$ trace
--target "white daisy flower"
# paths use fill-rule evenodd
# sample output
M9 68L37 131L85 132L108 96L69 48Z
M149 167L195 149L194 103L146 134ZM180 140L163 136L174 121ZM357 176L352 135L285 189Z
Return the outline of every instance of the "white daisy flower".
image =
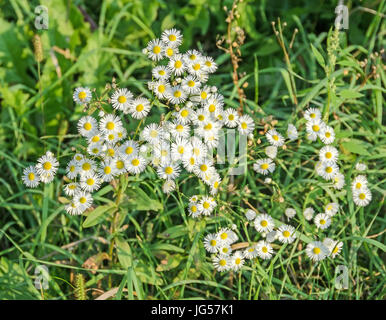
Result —
M333 179L333 187L338 190L340 190L344 187L345 183L345 178L343 174L341 173L337 173Z
M293 218L296 214L296 210L292 208L287 208L285 211L285 215L287 216L288 220Z
M217 234L209 234L203 239L204 247L207 251L211 253L215 253L217 252L219 247L220 247L220 242L218 238Z
M128 89L124 88L120 89L117 89L113 94L111 97L111 102L114 109L122 111L126 113L130 105L130 103L133 97L133 95Z
M367 187L368 183L367 179L365 175L357 175L352 182L352 188L353 192Z
M267 214L259 214L254 221L254 226L257 231L261 233L267 233L271 232L274 228L274 222L272 218L272 217Z
M268 158L263 158L265 159L260 159L255 162L257 163L254 163L253 168L255 171L261 174L266 175L271 172L272 173L275 169L276 166L272 159Z
M186 63L195 63L193 62L198 61L202 58L202 54L198 51L194 49L192 50L188 50L184 55L184 61L186 61Z
M334 203L328 203L325 207L325 213L331 217L335 215L339 210L339 206L338 204L333 202Z
M165 164L161 164L158 168L157 172L159 176L159 177L163 179L174 180L179 176L180 172L180 168L178 164L174 163L167 163Z
M68 164L66 168L66 174L69 179L73 179L77 176L79 172L78 163L76 160L72 159Z
M198 206L196 202L192 202L190 203L189 204L188 211L190 216L194 217L192 218L197 218L201 214L199 210Z
M217 271L221 272L229 270L231 268L231 264L230 259L228 256L224 255L218 255L213 258L213 264Z
M273 146L269 146L265 148L265 152L268 157L272 159L275 159L277 155L278 149L277 147Z
M155 79L160 80L166 81L169 79L170 73L169 69L165 66L163 66L159 65L161 66L156 66L156 67L152 69L152 75Z
M122 122L120 118L112 114L107 114L100 120L99 124L100 130L103 135L113 134L115 133L122 128ZM108 140L110 139L105 139Z
M149 100L145 98L141 97L138 97L131 102L129 111L132 117L136 119L141 119L145 118L148 114L151 108L151 105Z
M206 68L201 57L199 58L198 58L193 62L187 63L187 72L197 77L202 79L202 75L206 73ZM205 82L207 81L202 81Z
M317 120L312 120L307 122L306 126L306 130L308 134L313 138L309 140L313 140L313 139L314 135L316 138L314 139L315 141L321 130L325 127L325 123L320 119L315 119Z
M233 251L231 247L229 246L231 245L224 245L218 248L218 252L220 255L229 256L232 252Z
M88 176L93 174L96 169L96 166L95 161L85 158L80 161L78 166L79 174L82 176Z
M285 140L283 136L274 129L271 129L265 134L267 139L270 144L274 146L279 147L283 145Z
M194 76L190 75L189 75L183 79L181 83L181 86L184 91L189 94L196 94L200 92L200 88L201 84Z
M217 65L214 61L212 57L208 56L202 58L203 62L204 63L206 72L213 73L217 70Z
M100 166L98 169L98 171L99 175L104 182L110 182L114 177L117 173L115 167L112 163L111 160L106 160L102 162L101 162Z
M359 171L363 171L367 170L367 165L363 163L358 162L355 166L355 169Z
M155 123L151 123L144 128L141 134L142 135L142 139L152 144L158 144L163 137L163 131L161 127L157 124Z
M191 99L193 102L200 103L203 105L205 105L207 101L211 96L211 92L210 89L212 89L208 86L205 86L200 88L199 92L191 97Z
M319 133L319 137L322 141L325 144L329 144L333 143L335 139L335 135L334 131L332 127L326 125L321 129Z
M227 127L232 128L236 127L238 124L239 116L236 109L231 108L227 108L224 113L224 122Z
M138 174L142 172L146 169L146 165L147 165L146 161L143 157L139 156L134 156L136 157L131 157L128 161L127 168L126 168L129 173L134 174Z
M297 139L298 137L298 132L296 128L293 124L288 124L287 132L285 133L287 133L287 137L292 141Z
M93 136L98 133L98 125L96 119L90 116L85 116L81 118L80 118L77 125L78 127L78 132L84 137L89 137Z
M213 95L207 100L208 101L204 104L204 108L207 113L214 116L217 113L222 111L223 109L223 102Z
M190 128L188 124L182 124L176 120L171 123L169 129L171 130L169 131L174 138L183 138L188 139L190 135Z
M319 152L319 157L322 162L329 161L336 162L338 159L339 152L338 151L335 147L330 146L326 146L322 148L321 148Z
M188 124L191 120L192 117L194 113L192 109L188 107L181 107L179 111L174 113L174 115L177 119L177 121L183 124Z
M315 261L320 261L326 258L329 253L329 251L328 249L322 242L318 241L313 241L308 244L306 248L306 254L312 261L317 262Z
M307 207L303 212L304 218L308 221L312 220L313 219L313 215L315 211L314 210L312 207Z
M82 154L78 153L74 155L73 160L77 163L75 164L79 165L80 161L84 159L85 158Z
M321 119L321 113L319 109L315 108L309 108L309 109L305 111L304 118L308 121Z
M316 226L322 230L327 229L331 224L331 219L329 215L324 213L318 213L314 218L314 222Z
M181 138L177 137L175 143L172 143L171 150L171 157L172 161L176 161L181 160L188 155L190 155L192 150L192 147L188 140Z
M40 178L35 166L29 166L23 170L23 173L22 180L25 185L30 188L34 188L38 186L40 182Z
M59 164L58 162L51 152L47 152L46 154L39 158L35 167L37 172L40 176L40 180L44 183L48 183L52 182L57 171Z
M202 160L196 163L198 164L195 167L194 172L197 176L201 178L201 179L205 177L205 175L212 173L215 170L213 166L212 160L208 158L206 158Z
M148 44L146 48L148 57L152 60L155 61L161 60L163 58L164 48L164 44L158 39L152 39Z
M267 259L271 259L271 258L273 254L273 249L270 243L267 242L263 240L260 240L256 245L256 247L257 253L259 257L265 260Z
M175 180L166 180L163 185L162 188L163 192L166 194L168 194L172 192L176 189L176 185L174 181Z
M175 104L180 104L184 102L186 100L187 96L186 92L185 92L181 86L177 85L178 86L170 87L169 86L168 92L167 90L166 96L170 103Z
M370 202L372 198L372 195L370 191L367 187L364 187L361 189L353 191L353 200L356 205L361 206L367 206Z
M218 193L219 187L221 183L221 178L219 174L216 173L215 172L210 180L210 194L214 196L215 195Z
M192 118L193 123L198 126L203 126L203 125L206 121L210 119L210 115L209 114L204 108L201 108L196 110Z
M258 252L256 246L257 245L253 245L247 248L243 251L243 256L244 254L245 259L253 259L257 257L258 256Z
M88 145L87 150L88 154L92 155L93 156L97 156L101 155L104 150L104 145L102 143L98 142L96 143L92 143Z
M120 146L118 150L121 157L127 158L130 157L134 156L138 154L138 143L135 141L131 140L127 140Z
M167 95L167 94L170 90L170 85L164 80L161 79L153 83L151 89L157 97L159 99L166 99Z
M171 57L167 66L171 73L172 73L176 76L181 76L185 71L187 67L183 59L183 56L180 54L176 54L172 57Z
M84 191L92 193L100 188L102 182L98 175L94 173L94 174L87 176L82 176L80 180L80 186Z
M286 225L284 224L279 227L277 232L278 240L283 243L292 243L296 238L295 228L289 225Z
M82 211L82 212L91 207L92 203L93 203L93 199L90 193L82 191L78 191L74 196L73 201L75 205L76 206L80 208L78 209Z
M204 197L199 201L198 206L198 208L201 214L206 215L204 216L209 216L213 211L215 207L209 199L208 197Z
M118 175L125 173L127 170L128 163L130 162L131 158L130 159L126 158L114 157L111 161L111 165L115 172L117 176Z
M170 59L170 58L179 53L179 49L177 47L173 47L173 45L165 45L163 54L165 57Z
M221 245L229 245L235 242L238 238L235 232L227 228L224 228L220 229L218 233L217 233L219 241L220 241Z
M336 241L330 238L325 238L323 241L323 245L328 248L330 256L331 254L332 258L334 258L340 253L343 246L343 242L339 241Z
M172 28L173 29L164 30L161 36L161 40L167 45L175 47L177 47L182 43L183 37L180 31L176 29Z
M113 144L109 144L107 143L104 145L105 149L105 157L110 158L112 158L116 156L119 152L118 147Z
M79 215L83 213L85 209L79 204L77 204L73 201L70 202L70 203L65 206L65 209L68 214L73 215Z
M75 182L71 182L71 183L66 184L64 188L64 191L67 196L73 196L80 191L79 186L79 184Z
M78 104L86 104L91 101L92 95L92 94L89 88L85 87L79 87L75 89L73 95L73 100Z
M339 173L339 168L336 163L335 163L331 161L324 161L326 162L322 162L320 166L318 166L317 170L317 174L322 177L326 180L333 180L335 176Z
M251 221L255 219L256 217L256 212L254 210L248 209L245 213L245 218L246 216L247 220Z
M240 251L236 251L230 258L230 263L232 270L236 271L240 270L243 265L245 261L243 255Z
M95 143L101 143L101 145L104 141L104 137L100 134L100 132L96 130L93 134L94 135L91 135L87 137L88 141L86 141L90 144Z

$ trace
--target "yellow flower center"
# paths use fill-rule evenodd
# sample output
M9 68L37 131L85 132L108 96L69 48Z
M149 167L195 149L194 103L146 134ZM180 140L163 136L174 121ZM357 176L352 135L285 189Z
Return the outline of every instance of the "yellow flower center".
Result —
M318 132L320 129L321 128L317 125L313 125L312 128L313 131Z
M313 248L313 253L315 254L319 254L321 251L321 249L317 247Z
M189 60L195 60L196 59L196 55L192 54L191 54L189 58L191 59Z
M168 35L170 36L168 37L170 41L176 41L177 38L176 37L174 34L170 34L172 35Z
M216 108L214 104L211 104L208 109L210 113L211 112L212 113L213 112L217 109Z
M323 219L321 219L320 222L321 225L323 225L327 222Z
M215 181L213 185L214 188L217 189L219 185L219 182L217 181Z
M266 227L268 224L269 223L265 220L262 220L260 224L261 224L262 227Z
M203 206L206 210L207 209L211 206L210 205L209 203L205 201L203 204Z
M210 241L210 245L212 246L216 246L217 242L217 241L213 239Z
M43 165L44 170L48 170L47 171L51 169L52 165L50 162L45 162Z
M80 197L82 198L79 198L79 202L83 204L88 200L84 197Z
M235 264L238 265L241 263L241 259L240 258L236 258L235 260Z
M193 67L194 70L196 71L200 70L201 67L200 64L195 64Z
M179 60L177 60L174 65L175 68L178 69L182 67L182 62Z
M247 129L247 124L244 122L242 122L241 125L242 129Z
M356 188L359 189L362 187L362 184L358 182L357 184L356 182Z
M360 193L359 196L360 199L363 200L367 197L366 196L364 193Z
M184 128L182 124L181 126L180 124L176 126L176 130L179 132L182 132Z
M170 58L172 56L174 52L172 48L168 48L166 51L166 53Z
M165 90L165 86L163 85L159 85L158 88L158 92L163 93Z
M161 51L161 47L159 46L154 46L153 51L154 54L159 54Z
M69 171L72 172L76 171L75 170L75 166L73 165L71 166Z
M31 172L31 173L28 174L28 179L31 181L35 179L35 174Z
M198 118L199 121L204 121L205 120L205 116L203 115L199 115Z
M195 82L191 80L189 80L187 84L188 84L189 87L194 87L195 86Z
M84 100L85 99L87 95L86 92L82 91L78 93L78 97L80 100Z
M133 147L129 147L131 146L127 147L125 150L125 153L129 155L130 154L134 151Z
M268 251L267 247L262 247L262 249L261 249L263 253L267 253Z
M200 166L200 170L204 172L207 171L208 168L207 165L203 164Z
M131 162L133 166L138 166L139 164L139 160L137 159L133 159Z
M282 233L285 238L291 237L290 236L290 232L286 230Z
M83 170L87 171L91 169L91 164L86 162L86 163L83 164L82 167Z
M173 171L174 171L172 167L166 167L165 169L165 173L169 175L173 173Z
M315 113L311 113L310 116L310 118L315 118L316 116L316 114Z
M325 156L328 160L329 159L332 157L332 153L330 152L326 152Z
M228 238L228 234L224 232L225 233L222 233L220 237L221 237L222 240L224 240Z
M124 162L122 160L118 160L116 163L117 170L118 168L119 170L124 168Z
M234 120L234 115L232 114L231 113L228 117L229 120L232 121Z
M181 93L182 95L181 91L177 90L176 90L173 95L175 95L173 96L177 98L181 97Z
M111 167L107 166L104 168L104 173L106 174L110 174L111 170Z
M136 106L136 110L137 112L141 112L144 108L145 107L141 104L140 104Z
M331 173L333 171L332 167L326 167L325 171L328 173Z
M190 159L190 164L193 165L195 164L195 160L192 156Z
M91 123L87 122L83 125L83 128L88 131L92 129L92 127Z
M212 125L213 124L209 123L203 127L205 128L203 129L207 130L211 130L212 129Z
M261 163L261 169L264 170L268 169L269 165L267 163L263 163L262 165Z
M330 132L325 132L325 137L328 138L332 135L331 134Z
M126 102L127 100L125 96L119 96L118 98L118 102L122 104Z
M280 138L276 135L273 135L273 139L276 141L280 140L278 139Z
M200 95L202 99L206 99L207 97L207 92L204 91L200 93L202 94Z
M188 116L189 115L189 111L185 109L181 111L181 116L184 118Z
M94 143L99 141L100 139L101 138L97 135L92 138L92 142L94 142Z
M108 155L112 157L115 155L115 150L113 148L109 148L107 151Z
M192 213L193 212L196 212L197 210L197 208L194 204L191 208ZM214 241L216 240L211 240Z
M165 71L161 69L161 71L160 69L158 73L160 73L158 74L162 76L165 75Z
M226 260L225 259L221 259L219 262L220 266L225 266L226 264Z
M181 154L185 153L184 152L184 147L183 146L179 146L178 148L178 152Z
M74 184L72 184L68 186L69 189L74 190L76 187L76 185Z
M150 133L150 135L152 138L156 138L158 136L158 132L156 130L152 130Z
M95 182L94 179L90 178L88 179L87 179L86 183L91 186L94 185Z
M206 61L205 64L207 67L211 67L212 65L213 64L209 61Z
M111 130L113 130L115 128L115 124L112 122L107 122L106 125L106 129Z

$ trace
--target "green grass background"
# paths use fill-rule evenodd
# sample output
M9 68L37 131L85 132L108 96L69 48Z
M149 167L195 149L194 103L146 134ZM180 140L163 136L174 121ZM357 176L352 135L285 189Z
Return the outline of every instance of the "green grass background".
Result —
M277 169L271 178L278 184L267 186L249 167L248 174L231 179L226 176L226 166L220 166L225 182L219 197L219 207L215 216L196 221L186 216L187 196L204 192L204 187L194 179L184 175L179 182L179 191L167 197L161 191L162 183L152 170L128 180L128 196L139 202L151 199L152 210L141 210L140 205L126 206L120 230L111 236L106 222L87 228L82 226L85 216L67 216L59 199L62 195L62 180L33 190L26 189L21 181L22 170L49 149L58 156L63 169L79 140L76 134L76 122L82 115L82 109L71 101L73 89L82 85L95 88L99 93L114 76L119 85L147 95L146 82L150 78L151 62L140 53L150 39L160 36L163 29L174 27L183 31L184 39L181 51L196 47L214 57L220 67L210 80L226 98L227 105L238 107L237 91L233 84L230 57L215 46L216 36L226 34L224 5L230 7L233 1L207 0L120 0L88 1L52 0L48 1L6 0L0 6L0 299L74 299L74 276L81 273L85 277L87 298L92 299L111 288L117 288L114 299L385 299L385 162L386 152L384 119L385 69L380 57L376 58L379 77L369 79L361 85L371 66L364 69L358 63L385 46L385 0L345 1L350 10L349 28L342 37L342 51L338 59L336 78L338 101L331 106L329 123L337 133L337 145L341 152L340 163L348 184L356 173L354 164L359 160L369 164L367 173L373 196L371 204L363 209L354 206L349 187L335 193L311 173L316 149L304 140L299 146L292 145L279 152ZM329 29L334 25L336 1L245 0L239 6L238 24L246 32L239 72L243 73L240 83L246 83L246 112L253 115L258 131L263 129L262 117L272 116L279 121L278 130L285 130L289 117L295 114L291 96L296 95L299 101L298 110L304 110L308 105L323 107L326 99L325 75L310 44L326 59L326 40ZM260 239L254 229L245 224L244 212L249 204L281 220L285 208L292 205L298 212L299 231L310 240L322 234L302 218L301 209L311 204L318 211L329 201L338 201L342 207L331 228L323 234L342 240L344 244L340 257L314 265L305 257L303 241L281 248L272 261L248 263L242 272L222 274L215 272L201 242L203 235L233 223L237 224L239 237L247 242ZM290 53L290 61L296 84L296 93L289 90L290 75L270 23L278 17L287 23L284 33L288 45L295 27L299 30ZM51 277L48 290L40 291L34 287L34 270L37 265L47 265ZM39 31L34 28L34 7L41 3L48 8L49 29ZM337 265L347 265L349 273L349 289L337 290L334 286L334 270ZM112 237L117 238L117 248L126 253L112 264L102 260ZM41 36L44 52L39 75L32 44L34 33ZM97 192L96 203L104 204L113 195L111 186ZM263 144L250 146L249 160L263 156L264 138ZM81 266L92 256L101 263L95 273ZM62 54L54 48L68 49L69 56ZM294 118L296 125L305 128L301 119ZM160 116L155 111L150 119L156 120ZM283 195L285 202L277 201Z

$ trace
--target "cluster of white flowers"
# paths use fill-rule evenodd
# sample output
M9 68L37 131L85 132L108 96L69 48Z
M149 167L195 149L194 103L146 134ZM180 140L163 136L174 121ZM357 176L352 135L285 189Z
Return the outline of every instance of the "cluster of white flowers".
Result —
M53 153L47 150L46 154L39 158L36 165L31 165L24 169L22 178L23 182L27 187L34 188L38 186L42 182L46 184L52 182L57 171L59 164Z
M372 194L369 188L368 187L368 183L366 175L358 175L353 179L352 184L352 190L353 200L355 204L362 207L367 206L370 202L372 198Z
M213 197L195 195L191 197L190 196L188 210L190 216L194 218L196 218L202 215L205 216L209 216L217 206L217 203Z

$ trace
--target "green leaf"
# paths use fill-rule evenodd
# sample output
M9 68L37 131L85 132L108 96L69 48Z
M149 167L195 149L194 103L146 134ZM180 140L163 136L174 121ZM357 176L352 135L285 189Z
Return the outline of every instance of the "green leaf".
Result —
M311 48L316 59L319 64L324 68L325 68L325 62L323 57L321 53L311 44Z
M140 188L138 187L134 189L128 189L127 188L126 193L128 196L127 200L127 204L135 210L140 210L147 211L149 210L158 211L163 209L163 205L158 200L152 199Z
M178 254L174 255L169 255L157 266L156 271L160 272L167 271L168 271L177 267L178 267L181 262L184 258L182 255Z
M83 228L88 228L100 223L106 219L110 210L115 208L116 207L114 203L111 203L111 204L100 206L95 209L89 213L86 219L83 223Z
M345 90L341 90L339 94L340 96L341 97L345 99L354 99L358 98L363 97L363 94L360 93L354 90L350 89L343 89Z
M348 151L352 153L358 154L361 155L370 155L370 153L368 152L365 144L359 140L353 139L348 140L350 141L346 141L342 143L342 147Z
M126 269L130 268L132 265L132 254L131 249L129 244L121 238L118 238L115 240L116 242L118 259L123 268Z
M158 238L167 239L171 239L179 237L184 235L188 233L188 230L186 226L184 225L178 225L169 228L163 232L157 235Z

